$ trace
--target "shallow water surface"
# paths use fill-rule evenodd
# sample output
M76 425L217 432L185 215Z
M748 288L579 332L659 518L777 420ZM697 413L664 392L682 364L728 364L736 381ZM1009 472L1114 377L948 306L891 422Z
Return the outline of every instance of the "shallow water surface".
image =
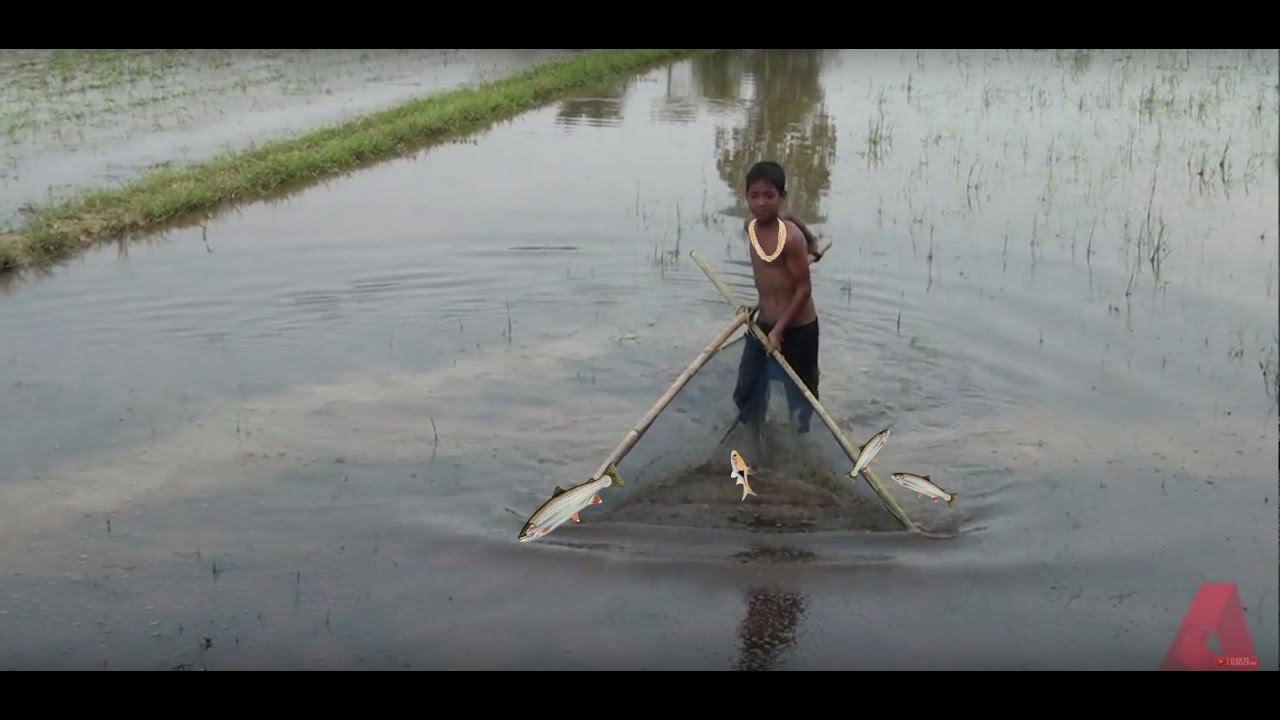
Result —
M1261 667L1277 666L1277 181L1276 56L1260 52L798 51L718 53L654 71L610 91L557 104L452 143L149 242L100 250L0 295L0 541L0 668L207 668L1156 669L1201 582L1236 582ZM752 294L739 188L749 165L768 157L788 168L791 206L835 247L812 271L822 330L821 402L855 446L887 426L893 435L873 467L928 537L897 530L865 483L840 478L850 464L818 418L806 439L761 467L756 496L742 500L723 451L739 344L714 357L618 466L628 483L538 543L516 543L521 523L556 487L584 481L688 363L731 318L731 309L688 256L695 248L746 301ZM958 497L951 508L889 482L897 470L927 475Z

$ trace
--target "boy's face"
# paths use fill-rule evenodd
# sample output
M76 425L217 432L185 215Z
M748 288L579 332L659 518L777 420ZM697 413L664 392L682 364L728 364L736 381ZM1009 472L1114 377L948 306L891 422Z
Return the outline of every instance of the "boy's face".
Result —
M783 199L775 187L766 181L760 180L748 187L747 198L751 213L757 220L764 221L770 220L777 216Z

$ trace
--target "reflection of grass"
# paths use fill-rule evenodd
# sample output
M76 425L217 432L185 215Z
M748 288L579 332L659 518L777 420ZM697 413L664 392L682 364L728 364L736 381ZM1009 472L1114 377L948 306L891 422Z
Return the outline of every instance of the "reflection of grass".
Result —
M1138 312L1171 312L1178 292L1218 293L1250 305L1245 313L1262 313L1276 302L1275 195L1280 156L1276 143L1277 60L1274 51L1198 51L1053 50L1046 51L975 51L963 58L907 52L875 60L871 77L828 70L825 85L838 122L853 121L860 156L837 173L848 177L837 202L850 205L843 231L861 235L855 269L911 262L912 279L924 293L942 282L970 286L988 301L1007 291L1007 280L993 277L1024 264L1029 293L1052 293L1037 272L1067 283L1064 265L1080 265L1082 292L1104 312L1125 318L1134 369L1152 347L1178 342L1154 327L1134 328ZM1214 362L1240 364L1262 375L1267 394L1280 406L1280 359L1257 347L1249 314L1235 327L1214 327ZM840 271L830 289L842 303L859 286ZM854 179L851 165L875 162L876 173ZM1117 340L1099 335L1099 348L1112 353ZM1164 369L1163 350L1154 351L1154 368ZM1052 346L1054 332L1044 326L1044 348ZM1032 348L1040 341L1033 326L1027 334ZM887 314L886 330L896 331L894 314ZM929 253L931 228L936 228L933 253ZM1177 371L1172 350L1167 361Z
M882 87L879 93L876 105L876 110L871 116L868 123L868 129L864 139L865 150L860 153L867 161L869 167L883 163L892 147L893 133L893 125L886 117L884 108L886 103L885 91Z
M469 128L534 108L562 93L630 75L657 63L668 62L692 51L684 50L602 50L581 53L563 60L549 62L493 82L429 96L332 127L311 132L297 138L225 155L186 169L165 168L119 189L101 191L37 212L31 223L19 234L0 235L0 271L54 261L98 239L148 230L198 211L212 210L221 204L255 199L286 185L331 176Z
M1268 396L1275 403L1280 404L1280 378L1278 374L1280 370L1280 337L1275 338L1276 345L1267 348L1260 353L1258 364L1261 372L1265 390Z

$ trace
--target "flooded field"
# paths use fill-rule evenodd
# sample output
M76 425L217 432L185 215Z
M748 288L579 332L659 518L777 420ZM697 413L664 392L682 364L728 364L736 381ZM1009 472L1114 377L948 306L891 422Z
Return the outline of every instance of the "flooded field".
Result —
M1275 52L798 51L717 53L652 72L613 90L559 103L484 133L148 242L93 251L47 277L6 287L0 314L0 668L168 668L1157 669L1201 582L1237 582L1260 666L1277 667L1277 115ZM730 319L730 309L687 254L696 248L745 299L752 297L740 189L748 166L768 157L789 169L792 209L836 244L813 271L822 331L822 402L856 444L891 426L877 472L916 471L959 495L953 509L892 484L898 503L939 540L893 530L862 483L804 484L789 464L763 468L755 498L703 467L725 430L738 346L713 359L619 467L629 484L540 542L517 544L521 523L552 491L587 478L681 370ZM809 441L835 474L847 469L817 419ZM396 93L394 82L360 78L361 93ZM160 162L180 144L168 138L144 161ZM335 88L331 102L346 107L353 93ZM86 165L66 181L96 182Z
M281 138L425 94L489 80L567 53L555 50L374 50L0 50L0 55L0 179L0 227L17 225L25 207L45 205L86 189L123 183L156 166L197 162L226 151Z

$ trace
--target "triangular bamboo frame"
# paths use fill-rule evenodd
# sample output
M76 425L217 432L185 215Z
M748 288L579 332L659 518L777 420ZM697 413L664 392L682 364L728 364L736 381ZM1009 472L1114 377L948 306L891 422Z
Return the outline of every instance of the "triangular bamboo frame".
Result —
M734 320L723 328L678 376L672 384L627 434L601 465L592 477L598 478L603 476L610 464L617 464L631 450L661 413L692 378L721 348L732 334L749 319L749 309L743 306L738 312Z
M601 465L592 477L597 478L602 477L609 465L618 463L626 456L652 424L693 376L723 347L738 328L749 320L750 308L746 305L737 308L735 319L723 328L677 377L672 384L627 434ZM832 244L830 240L824 240L819 242L807 259L811 265L819 260L830 248Z
M787 374L826 425L851 461L855 463L859 452L849 441L836 423L812 394L780 352L776 350L768 353ZM862 469L861 473L892 515L906 528L914 532L922 532L920 528L912 521L890 493L887 486L870 467ZM739 301L697 251L693 250L690 255L731 307L737 309L739 316L734 325L742 324L741 314L745 304ZM749 316L745 321L748 330L767 348L767 337Z

